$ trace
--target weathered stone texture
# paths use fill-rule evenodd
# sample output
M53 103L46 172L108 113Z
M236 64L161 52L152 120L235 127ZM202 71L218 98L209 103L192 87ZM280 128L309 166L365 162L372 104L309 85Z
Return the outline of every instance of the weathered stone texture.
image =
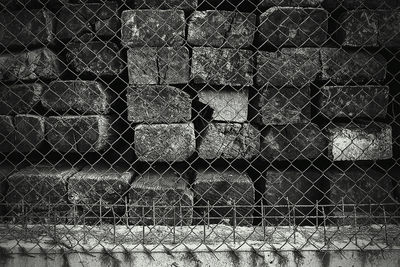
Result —
M263 44L267 43L278 47L281 46L302 46L309 47L322 45L328 39L328 12L321 8L309 8L287 7L273 7L260 15L260 24L259 28L260 36L260 40Z
M197 0L165 0L161 1L157 0L133 0L131 1L135 3L135 8L140 9L163 9L161 10L170 9L180 9L186 11L192 11L196 9L197 7Z
M376 82L380 82L384 80L386 76L386 66L387 62L383 56L379 54L372 54L363 51L355 52L350 52L342 49L330 48L322 48L321 51L322 73L322 80L328 80L337 84L344 84L351 81L359 83Z
M40 147L45 138L45 118L40 116L32 115L18 115L14 117L15 137L15 149L20 152L29 152Z
M150 85L148 86L140 86L128 88L127 98L128 110L128 120L137 123L145 122L148 123L173 123L189 121L191 117L191 96L178 88L170 86L158 85Z
M260 5L259 3L260 8L267 8L276 6L291 7L289 6L298 7L316 7L320 5L325 0L260 0Z
M22 81L32 81L38 79L42 79L47 80L56 79L62 72L61 64L57 57L53 52L46 48L15 54L8 54L0 56L0 80L7 82Z
M62 81L54 81L50 83L48 89L44 91L41 102L44 107L56 112L63 113L71 111L75 111L84 114L108 114L110 107L111 97L102 84L94 81L72 80L66 80Z
M39 45L44 46L53 41L53 15L50 11L43 9L28 10L24 9L14 13L10 13L10 11L4 10L0 13L0 45L5 47L16 46L32 46Z
M180 124L165 124L143 125L139 125L135 127L135 134L134 138L135 142L135 152L139 160L144 161L183 161L188 159L195 151L196 144L195 143L195 135L193 123L184 123Z
M340 6L345 8L346 10L351 9L389 9L394 8L399 6L399 4L398 0L382 0L378 1L374 0L323 0L324 7L325 6L326 6L330 8L336 8Z
M339 124L332 128L328 129L328 133L330 141L329 147L329 156L335 161L375 160L388 159L393 157L392 146L392 131L391 126L381 123L371 123L367 124Z
M269 126L262 132L261 151L262 156L265 160L272 161L276 160L280 161L289 160L289 161L296 160L313 159L323 155L324 151L327 146L327 141L324 135L318 127L318 126L312 123L305 124L291 124L276 126Z
M128 50L128 67L129 83L132 84L144 85L146 84L150 85L157 84L179 84L188 83L189 79L189 50L185 47L163 47L159 48L153 47L142 47L138 48L132 48Z
M260 143L260 135L258 130L253 126L247 123L210 123L207 128L203 130L204 135L201 139L201 142L199 148L199 157L205 159L211 159L220 158L231 159L240 158L249 159L255 156L259 153Z
M398 26L400 23L400 12L397 10L384 10L380 11L377 11L377 15L379 18L379 26L378 31L379 37L378 41L382 46L389 47L400 47L400 29ZM400 2L397 4L400 5Z
M277 52L270 52L258 51L257 56L257 65L256 84L259 86L263 86L266 84L273 85L278 87L289 86L301 87L310 82L314 81L321 70L320 55L319 49L315 48L284 48Z
M193 214L193 193L189 188L187 183L183 177L179 174L170 170L162 172L149 171L138 176L132 184L129 194L130 203L130 224L151 225L191 225Z
M120 23L117 11L119 5L115 2L106 2L102 3L69 4L68 4L60 8L57 14L56 35L59 40L75 39L85 34L90 33L100 36L113 37L119 31Z
M254 14L237 12L214 10L209 10L205 11L195 11L189 19L188 26L188 35L187 39L189 44L196 46L230 47L231 48L245 48L251 46L253 42L256 26L256 17Z
M114 132L111 126L112 121L110 117L98 115L92 115L90 116L52 116L46 119L46 138L52 148L57 150L60 152L77 152L81 153L90 152L97 152L106 149L113 141L114 137Z
M227 85L234 86L253 85L253 75L252 70L253 66L252 51L246 50L224 48L226 49L221 49L206 47L194 47L193 50L192 66L191 71L191 76L195 83L205 83L217 85Z
M216 121L235 122L246 122L248 115L248 88L241 88L240 90L230 89L225 89L220 91L212 89L203 89L198 93L199 101L204 104L208 106L213 109L212 116L212 120Z
M98 41L92 41L94 42L82 43L81 42L75 43L69 43L67 46L68 51L66 57L70 67L78 74L87 74L99 76L112 76L117 75L123 70L124 66L118 47L115 43L106 43Z
M42 84L38 83L33 83L31 84L24 84L8 85L4 85L0 86L0 114L10 115L19 114L24 114L28 113L32 111L34 106L39 103L43 90L47 87Z
M127 46L149 46L153 47L172 46L177 46L182 45L185 39L185 18L183 10L127 10L122 12L122 36L121 36L123 44Z
M272 124L275 125L295 123L305 123L309 121L311 117L311 113L310 86L303 86L302 88L288 87L277 88L272 86L265 86L261 91L260 97L257 102L257 106L258 106L262 124L268 125Z
M12 116L0 115L0 152L8 153L14 150L15 138L15 132L13 120Z
M210 223L220 223L223 221L231 225L237 225L248 226L252 224L253 207L255 203L255 191L253 183L247 174L239 172L233 169L219 170L212 169L204 170L198 172L196 179L193 184L195 210L196 216L202 218L205 216L205 221L200 223L208 223L208 217ZM234 216L234 206L237 213ZM210 208L207 208L208 204Z
M388 100L389 96L389 88L386 86L323 86L321 89L321 97L319 100L319 107L322 114L329 118L342 117L350 118L357 117L366 117L372 119L385 117L387 113Z
M5 199L10 207L12 207L14 203L29 205L30 208L34 210L49 210L53 208L56 210L65 209L67 202L67 179L78 171L74 168L67 166L56 166L39 165L35 166L27 167L11 175L8 179L9 189Z

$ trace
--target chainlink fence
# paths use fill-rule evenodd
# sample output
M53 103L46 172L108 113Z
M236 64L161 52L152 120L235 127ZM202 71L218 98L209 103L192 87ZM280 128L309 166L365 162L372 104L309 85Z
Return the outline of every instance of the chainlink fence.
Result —
M0 15L0 165L0 230L0 248L10 244L25 251L22 244L31 243L40 248L42 241L56 249L76 250L112 244L114 248L128 244L137 246L156 245L210 245L249 244L257 251L265 248L282 249L332 249L340 251L351 245L362 250L372 245L386 250L399 244L399 129L400 12L397 1L282 0L238 1L188 0L84 1L62 0L54 1L2 0Z

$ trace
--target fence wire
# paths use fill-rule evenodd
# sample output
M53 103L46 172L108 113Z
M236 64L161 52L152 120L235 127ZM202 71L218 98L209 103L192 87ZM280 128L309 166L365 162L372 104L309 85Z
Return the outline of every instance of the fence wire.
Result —
M216 246L242 242L255 248L334 249L340 251L350 244L361 250L372 245L386 250L400 243L399 220L399 136L400 12L397 1L297 0L228 1L196 0L84 1L2 0L0 14L0 247L13 246L17 248L29 243L42 249L43 242L55 248L78 250L88 243L92 248L106 244L118 246L203 244Z

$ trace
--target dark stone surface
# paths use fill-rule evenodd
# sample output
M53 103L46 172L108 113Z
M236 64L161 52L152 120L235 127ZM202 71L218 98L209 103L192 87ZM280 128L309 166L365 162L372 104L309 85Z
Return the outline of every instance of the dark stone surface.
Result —
M218 85L241 86L245 85L249 86L253 84L253 57L252 59L253 52L248 50L232 49L227 48L223 49L220 49L208 47L194 47L193 50L192 66L191 71L191 77L195 83L204 83Z
M386 66L387 62L383 56L379 54L371 54L368 52L360 51L356 52L352 52L341 49L331 48L322 48L321 51L322 73L322 80L327 80L337 84L345 84L350 81L358 83L379 82L383 81L386 77Z
M228 169L224 170L218 169L203 170L198 171L196 179L192 186L194 194L195 215L199 224L216 223L224 222L230 225L248 226L252 224L253 207L255 203L255 191L253 183L246 173L241 173L233 169ZM201 221L204 217L205 221ZM236 223L234 220L236 216Z
M294 46L315 47L324 44L328 37L328 12L321 8L309 8L287 7L273 7L260 15L260 24L259 28L260 36L259 34L260 40L263 44L267 43L277 47L284 46Z
M187 39L189 44L196 46L230 47L231 48L245 48L252 45L256 28L256 17L254 14L237 12L214 10L208 10L206 11L195 11L190 17L188 23L188 34Z
M143 124L135 127L135 152L140 161L185 161L194 153L196 148L195 139L195 135L193 123L183 123L181 124L161 124L147 125Z
M290 7L290 6L297 7L316 7L320 5L324 0L260 0L260 2L259 6L261 9L266 8L277 6Z
M313 207L317 201L320 201L323 196L322 185L322 175L320 171L310 168L304 171L293 168L281 170L275 169L268 169L263 173L263 177L265 180L265 189L263 193L263 198L265 206L264 214L269 222L276 224L285 225L293 224L295 220L299 224L308 220L311 222L316 219L307 218L311 216L315 216L316 212L312 213ZM305 206L301 207L297 206L293 214L293 205L310 205L309 207ZM294 221L293 215L298 216ZM272 205L280 206L282 207L272 207Z
M89 114L108 114L110 107L111 97L102 84L94 81L72 80L66 80L60 81L54 81L50 83L48 89L44 91L41 102L44 107L50 110L61 113L73 111L88 115Z
M183 10L126 10L122 12L122 36L121 34L122 41L125 46L148 46L152 47L173 46L178 46L183 44L185 39L185 18Z
M33 10L23 10L13 13L7 10L0 11L0 45L5 47L16 46L24 46L22 47L41 45L39 46L44 46L53 41L53 19L54 15L49 11L44 9L37 9Z
M52 208L58 209L65 209L65 205L67 204L67 181L77 170L69 166L50 166L39 165L35 166L27 167L11 175L8 179L9 189L6 198L7 203L10 208L15 207L15 203L22 205L23 203L26 208L36 210L48 210Z
M19 114L25 114L33 111L33 107L40 102L40 99L43 91L46 87L45 85L38 83L33 83L31 84L24 84L8 85L4 85L0 86L0 114L10 115Z
M0 80L6 82L23 81L25 82L39 79L50 80L58 78L62 71L62 66L56 55L50 50L45 48L14 54L5 54L0 57Z
M185 47L163 47L159 48L153 47L142 47L138 48L132 48L128 50L128 63L129 84L143 84L147 85L160 84L181 84L188 83L189 79L189 50Z
M3 163L0 167L0 217L6 215L7 211L6 204L6 200L5 198L8 191L8 184L7 180L10 174L11 175L14 171L15 173L15 167L11 165Z
M334 161L345 161L368 160L378 160L389 159L393 157L392 144L392 130L390 125L376 122L377 123L363 123L357 124L353 123L345 124L337 124L328 128L327 131L327 136L329 136L330 142L328 149L330 158Z
M324 154L324 151L327 145L327 141L324 135L316 124L311 123L303 124L291 124L276 126L269 126L262 132L261 151L262 157L266 160L271 161L276 160L280 161L289 160L289 161L305 159L314 159Z
M258 51L257 56L257 67L258 71L256 74L256 82L257 86L272 85L279 87L290 86L301 87L315 80L318 74L321 70L320 55L319 49L315 48L284 48L277 52L270 52Z
M45 138L45 118L41 116L31 115L18 115L14 117L15 137L15 149L20 152L29 152L35 149L39 149L41 146Z
M13 117L4 115L0 115L0 152L6 153L10 152L14 150L15 138L15 132L13 120Z
M393 8L398 7L400 3L399 2L398 0L379 0L381 1L373 0L323 0L323 5L330 9L341 7L348 9L389 9Z
M143 122L150 123L172 123L189 121L191 117L191 97L186 93L180 89L172 86L156 85L145 86L129 87L127 95L128 113L128 120L137 123Z
M199 157L205 159L214 159L218 158L231 159L242 158L247 159L251 159L259 153L260 143L260 133L256 128L248 123L210 123L207 128L203 132L204 136L202 138L199 148Z
M98 115L93 115L89 116L52 116L46 119L46 139L52 148L61 152L77 152L81 153L90 152L97 152L105 150L112 143L115 138L115 133L111 126L112 121L110 117Z
M132 184L129 194L130 203L129 220L130 224L139 225L191 225L193 214L193 193L189 188L187 183L181 175L170 170L169 171L159 172L151 171L138 176Z
M91 33L98 36L113 37L119 31L120 23L117 11L119 5L115 2L106 2L102 3L69 4L68 4L58 9L57 16L56 37L60 40L74 39L86 33Z
M294 123L305 123L309 121L311 117L311 109L310 88L308 85L301 88L289 87L278 88L271 86L266 86L261 90L261 94L257 103L261 119L261 123L267 125L272 124L276 125Z
M389 96L389 87L385 86L323 86L321 89L321 97L319 100L319 107L322 114L329 118L342 117L348 118L361 117L365 117L370 119L383 118L386 116Z
M135 3L135 8L140 9L172 9L176 8L177 10L181 9L185 11L192 11L196 9L197 7L197 0L165 0L161 1L157 0L132 0L130 1Z
M400 47L400 29L398 26L400 23L400 12L396 10L388 10L384 11L377 11L377 15L379 18L379 29L378 27L379 38L378 40L381 46L388 47ZM397 4L400 5L400 2Z

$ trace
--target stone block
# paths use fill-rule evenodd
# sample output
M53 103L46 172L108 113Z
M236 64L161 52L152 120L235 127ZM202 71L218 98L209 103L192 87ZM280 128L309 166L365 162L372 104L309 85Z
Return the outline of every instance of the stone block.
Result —
M277 6L290 7L316 7L320 5L320 4L324 2L324 0L261 0L259 6L261 9L266 8Z
M400 25L400 12L396 9L397 10L392 10L378 10L376 13L379 19L378 32L379 36L378 41L381 46L388 47L400 47L400 29L396 25ZM400 4L399 1L398 5Z
M135 143L135 152L140 161L185 161L194 153L196 148L194 127L193 123L174 124L161 124L147 125L143 124L135 127L135 133L134 137Z
M166 84L184 84L189 82L189 50L185 47L163 47L159 48L153 47L141 47L139 48L130 48L128 51L128 67L129 83L132 84L143 85Z
M13 117L5 115L0 115L0 152L5 153L11 152L15 150L14 146L15 142L15 130L14 126Z
M23 82L33 81L38 79L47 80L52 80L58 78L62 72L62 66L56 55L50 50L46 48L43 48L15 54L5 54L0 56L0 80L6 82L25 81Z
M45 139L45 118L41 116L31 115L17 115L14 117L15 137L15 149L20 152L31 152L32 150L39 149Z
M122 34L121 32L122 43L126 46L148 46L152 47L175 46L179 46L183 44L185 40L185 26L186 28L185 18L183 10L178 10L174 9L168 10L152 10L126 10L122 12Z
M330 158L331 158L335 161L346 161L369 160L378 160L389 159L393 157L392 144L392 131L391 126L383 123L369 123L357 124L352 123L348 124L338 124L328 129L328 133L330 141L328 149Z
M33 111L34 106L39 103L43 91L46 87L45 85L38 83L34 83L30 84L24 84L8 85L4 85L0 86L0 114L8 115L21 114L25 114Z
M194 193L195 216L199 222L204 224L211 223L219 223L223 222L230 225L234 225L247 226L252 225L253 208L255 203L255 190L252 181L246 173L242 173L232 169L223 170L210 168L206 170L199 170L196 179L192 185ZM236 222L234 221L236 217Z
M133 0L131 1L135 3L135 8L140 9L159 9L163 10L168 9L180 9L186 11L192 11L196 9L197 7L197 0L165 0L161 1L155 0Z
M191 77L195 83L204 83L216 85L220 85L241 86L245 85L249 86L253 84L253 60L252 58L253 52L248 50L235 49L223 48L225 49L220 49L208 47L194 47L192 60Z
M247 121L248 113L248 88L242 88L239 90L231 89L215 90L211 88L206 88L201 90L198 94L199 101L204 104L208 106L213 110L212 115L212 120L216 121L235 122L243 122Z
M354 118L355 117L365 117L370 119L385 118L387 111L389 92L389 88L386 86L375 86L323 86L321 89L321 96L318 102L321 113L328 118L332 119L336 117Z
M255 81L258 86L271 85L278 87L290 86L301 87L316 80L317 76L321 70L320 53L318 48L283 48L279 51L273 52L258 51L257 56L257 72Z
M260 143L260 133L256 128L248 123L220 123L215 122L208 125L208 127L203 130L199 148L199 157L205 159L214 159L218 158L231 159L251 159L259 153Z
M99 115L90 115L88 116L51 116L46 119L46 138L51 147L56 150L63 153L68 152L76 152L80 153L93 152L99 152L108 148L115 138L115 134L112 128L112 121L111 117Z
M139 123L143 122L150 123L175 123L189 121L191 118L191 96L178 88L170 86L158 85L149 85L145 86L129 87L127 95L128 111L128 120L135 123Z
M249 47L252 45L256 28L256 18L255 14L228 11L212 10L205 11L196 11L190 16L188 24L188 35L187 39L188 43L194 46L207 46L218 47L241 48Z
M130 203L129 220L130 224L139 225L191 225L193 214L193 194L184 178L178 173L169 170L162 172L150 171L139 175L131 185L129 195Z
M42 105L48 109L60 113L66 113L73 111L83 114L89 115L90 114L109 114L111 98L104 85L95 81L71 80L63 80L65 81L58 80L50 83L48 87L44 92L41 101Z
M268 161L272 161L276 160L280 161L307 160L305 159L311 160L324 155L324 151L327 146L327 140L324 135L318 127L318 126L312 123L303 123L301 124L291 124L267 127L262 133L261 152L263 158Z
M262 44L269 44L278 47L284 46L307 47L318 47L325 43L328 37L328 12L321 8L310 8L288 7L273 7L260 15L259 37Z

